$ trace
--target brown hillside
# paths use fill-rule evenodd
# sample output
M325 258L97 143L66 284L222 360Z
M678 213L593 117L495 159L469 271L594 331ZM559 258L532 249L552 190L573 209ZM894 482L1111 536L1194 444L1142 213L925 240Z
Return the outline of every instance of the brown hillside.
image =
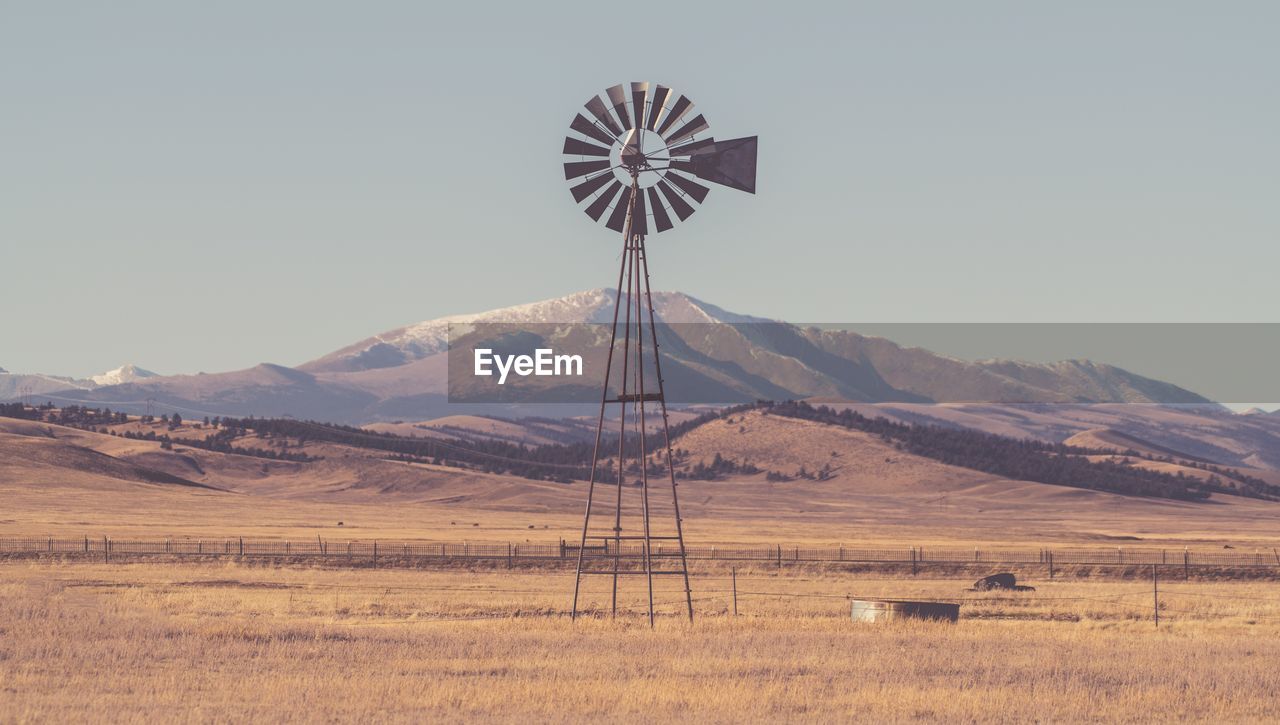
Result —
M676 439L674 446L689 452L688 463L710 463L717 453L738 463L749 463L765 470L795 476L801 468L815 474L828 468L833 481L866 492L944 491L1003 479L986 474L951 466L900 451L874 435L818 423L752 411L703 425Z
M112 479L124 482L160 485L171 485L203 487L203 485L163 469L145 465L147 461L132 461L78 445L60 434L64 428L0 418L0 474L6 478L47 480L56 483L67 478L82 475L97 479Z
M1096 428L1076 433L1063 442L1068 445L1099 450L1106 450L1122 453L1133 450L1139 454L1154 457L1167 457L1189 461L1202 460L1195 457L1114 429L1106 428Z
M308 443L304 450L325 460L298 463L211 452L176 443L169 452L158 444L40 423L0 419L0 536L85 535L280 536L444 539L553 542L578 536L586 483L561 484L387 460L376 452L338 445ZM1229 540L1239 543L1272 539L1279 504L1215 495L1210 505L1145 499L997 478L900 453L876 439L853 431L755 413L720 421L681 437L675 445L709 460L716 452L791 474L802 465L813 471L834 460L831 479L770 482L763 475L681 483L682 510L691 542L898 542L916 544L944 541L1015 542L1140 540L1176 544ZM147 482L166 474L219 489ZM283 442L249 435L236 444L270 448ZM623 493L629 507L636 508L640 491L629 486ZM608 485L597 492L605 502L616 489ZM185 424L172 434L190 432Z

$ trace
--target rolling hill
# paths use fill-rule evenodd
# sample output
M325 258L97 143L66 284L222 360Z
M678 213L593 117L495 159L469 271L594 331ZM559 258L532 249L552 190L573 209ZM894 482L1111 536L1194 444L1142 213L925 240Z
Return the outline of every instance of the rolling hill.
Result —
M41 423L0 418L0 535L296 536L326 539L396 537L553 542L576 534L586 491L583 482L557 483L386 459L384 453L326 442L289 442L322 459L305 462L275 461L184 446L178 438L202 435L199 422L179 425L171 451L154 442ZM973 471L897 450L874 436L795 419L744 413L687 432L677 443L690 457L724 455L775 460L774 466L819 468L823 461L835 461L830 478L771 481L760 475L681 483L682 505L691 542L876 540L921 543L953 541L1074 542L1142 541L1158 546L1230 541L1242 546L1272 537L1280 504L1215 494L1210 504L1126 496L1017 480ZM132 420L118 430L168 430L159 424ZM245 445L275 445L251 434Z
M1098 404L1027 404L1023 405L959 404L930 405L887 403L873 405L826 399L810 399L811 403L852 410L870 417L884 417L905 423L922 423L977 430L999 435L1058 443L1087 431L1104 429L1137 439L1192 459L1209 461L1221 465L1280 471L1280 419L1275 416L1241 415L1218 409L1156 405Z

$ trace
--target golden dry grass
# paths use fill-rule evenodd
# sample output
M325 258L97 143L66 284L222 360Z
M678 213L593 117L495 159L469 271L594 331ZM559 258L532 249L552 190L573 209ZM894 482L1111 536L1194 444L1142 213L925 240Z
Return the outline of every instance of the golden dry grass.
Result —
M0 722L55 721L615 720L1018 721L1263 721L1280 713L1280 585L1269 582L1164 582L1162 628L1153 628L1150 583L1136 580L1035 582L1038 592L999 595L964 592L969 580L854 573L790 565L739 569L739 617L733 617L728 568L694 561L695 624L679 616L683 593L666 578L655 597L662 615L654 632L645 625L637 581L625 584L619 620L608 619L608 581L593 577L583 593L584 621L566 621L571 572L533 569L386 570L279 567L232 562L60 562L46 560L0 560ZM554 542L578 536L584 487L375 460L332 445L318 464L288 464L175 448L62 428L12 425L0 437L0 536L284 537L335 542L356 538ZM708 429L687 443L709 451L747 444L742 425L800 462L836 452L846 468L832 481L775 484L752 479L682 485L690 543L1042 546L1068 542L1221 551L1227 541L1244 551L1273 547L1276 504L1227 498L1207 505L1134 499L1004 480L977 480L931 463L899 458L857 435L815 438L804 425L751 419ZM962 599L959 624L856 625L848 620L849 597ZM232 492L138 482L124 465L190 465ZM69 466L60 446L89 462Z
M741 617L729 616L728 577L723 569L700 570L694 584L699 616L693 626L668 613L653 632L635 615L570 622L562 614L572 576L524 571L427 572L259 568L233 564L101 564L9 561L0 565L0 721L454 720L521 721L694 719L709 722L794 720L841 721L1262 721L1276 717L1280 668L1280 593L1275 583L1167 584L1164 626L1152 628L1147 582L1051 582L1033 594L995 595L962 592L965 582L760 570L740 571ZM967 598L959 624L860 625L847 621L845 595ZM598 585L588 599L603 605L604 591Z

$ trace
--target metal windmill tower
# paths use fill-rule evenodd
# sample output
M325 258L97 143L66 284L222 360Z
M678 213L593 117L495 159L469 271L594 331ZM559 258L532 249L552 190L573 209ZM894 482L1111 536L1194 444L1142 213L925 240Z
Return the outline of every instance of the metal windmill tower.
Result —
M661 85L633 81L629 99L622 83L611 88L585 102L586 115L576 114L562 152L577 159L563 163L572 196L595 222L608 215L604 226L622 234L624 243L575 581L572 615L576 620L583 576L600 575L612 577L611 614L617 615L619 576L643 576L647 582L649 625L654 623L654 576L682 576L685 602L692 621L693 609L678 497L645 242L649 229L662 233L673 228L671 212L683 223L705 199L710 190L694 178L751 193L755 192L757 137L715 141L702 114L694 116L692 100ZM617 405L619 441L609 476L617 486L606 528L592 525L597 479L605 477L600 464L601 442L610 405ZM660 516L650 497L649 413L660 413L662 440L657 467L665 468L660 478L670 486L670 519ZM624 508L624 492L629 480L639 485L639 527L634 526L635 495ZM675 525L670 531L656 529L659 518ZM650 361L652 379L645 380Z

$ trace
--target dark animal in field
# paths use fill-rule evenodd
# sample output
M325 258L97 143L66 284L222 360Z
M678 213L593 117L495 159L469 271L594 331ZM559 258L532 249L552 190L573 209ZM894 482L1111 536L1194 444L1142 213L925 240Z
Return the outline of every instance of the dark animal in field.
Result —
M1016 577L1013 573L1003 572L984 577L976 581L972 589L974 591L988 591L997 590L1020 591L1035 591L1034 587L1017 584Z

